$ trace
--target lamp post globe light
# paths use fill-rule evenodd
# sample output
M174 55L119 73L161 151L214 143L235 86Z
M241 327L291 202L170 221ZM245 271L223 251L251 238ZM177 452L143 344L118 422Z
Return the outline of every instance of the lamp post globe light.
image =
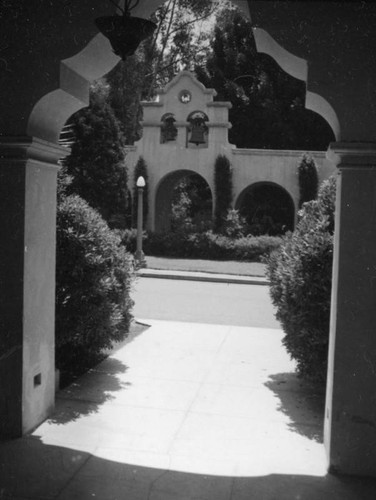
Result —
M137 180L136 183L138 195L137 218L137 243L135 257L137 265L141 265L144 259L144 255L142 249L143 215L143 190L146 184L144 177L140 176Z

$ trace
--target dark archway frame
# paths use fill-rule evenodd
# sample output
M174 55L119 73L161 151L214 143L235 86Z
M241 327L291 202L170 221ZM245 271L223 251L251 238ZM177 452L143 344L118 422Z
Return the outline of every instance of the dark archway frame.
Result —
M2 179L0 228L5 239L1 251L3 299L0 313L5 331L11 332L12 342L0 360L1 433L9 436L23 434L37 425L52 409L54 397L53 369L54 279L54 223L57 163L65 151L57 146L60 131L69 116L88 104L89 83L107 73L118 61L105 37L95 34L94 17L113 12L100 1L83 0L66 10L66 3L36 2L23 19L26 3L20 3L15 34L11 24L5 23L1 35L10 35L2 47L0 64L5 67L0 119L0 128L9 134L0 138L1 150L0 158ZM369 2L332 2L254 1L232 0L249 14L251 8L257 49L272 56L286 72L308 83L305 106L323 116L334 130L337 142L329 147L329 156L339 169L334 261L331 332L327 402L325 421L325 440L330 466L338 471L353 474L376 475L376 450L374 446L376 403L374 396L375 359L369 355L376 352L376 342L373 333L376 325L374 259L376 244L374 236L374 213L376 185L376 109L373 105L376 84L375 35L376 8ZM163 0L141 0L133 15L147 17L161 4ZM46 374L39 372L46 357L49 361ZM46 38L55 41L46 52Z

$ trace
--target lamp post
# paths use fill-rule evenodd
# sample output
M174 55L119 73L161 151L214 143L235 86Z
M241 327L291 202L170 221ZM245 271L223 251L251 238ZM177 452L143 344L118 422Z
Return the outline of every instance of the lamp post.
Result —
M143 214L143 190L145 186L145 178L141 176L137 179L136 183L138 194L138 198L137 221L137 244L135 256L136 262L139 264L141 264L144 258L144 255L142 249Z

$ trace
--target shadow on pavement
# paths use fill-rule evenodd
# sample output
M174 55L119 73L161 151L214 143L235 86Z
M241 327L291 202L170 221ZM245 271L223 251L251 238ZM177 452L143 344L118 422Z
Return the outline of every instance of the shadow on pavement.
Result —
M285 414L291 421L288 426L292 431L304 436L319 443L323 443L323 429L325 405L325 392L314 388L300 379L296 373L290 372L270 375L268 380L264 385L274 393L280 401L280 405L278 410Z
M114 393L118 391L126 389L129 383L121 382L116 375L126 373L127 367L117 359L111 358L107 359L78 379L68 387L58 392L56 396L56 405L54 413L49 418L49 422L57 424L64 424L77 420L83 416L92 414L97 412L100 406L115 398Z
M96 413L101 405L113 399L116 392L126 389L130 384L119 380L118 375L126 373L128 367L118 360L110 357L106 357L102 362L90 369L85 374L78 377L68 386L57 393L55 398L57 398L55 412L49 418L49 422L57 424L65 424L69 422L78 420L82 416ZM107 350L104 355L108 356L134 340L144 331L150 327L145 324L134 322L125 340L114 345L112 349ZM72 401L71 405L67 400Z
M212 476L188 473L183 471L165 470L109 460L73 449L43 444L39 438L28 437L18 440L2 443L0 447L0 499L30 499L84 500L96 498L103 500L123 499L132 500L289 500L297 499L302 500L373 500L376 496L376 480L368 478L340 477L331 475L323 477L272 474L260 477L246 477Z

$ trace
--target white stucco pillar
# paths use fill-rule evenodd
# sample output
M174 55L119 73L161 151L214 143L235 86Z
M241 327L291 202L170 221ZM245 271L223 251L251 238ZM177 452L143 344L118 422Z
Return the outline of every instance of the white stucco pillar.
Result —
M332 304L325 425L325 443L328 456L330 470L345 474L376 476L376 268L376 143L335 143L330 147L329 155L339 168L337 194L334 251Z
M54 404L55 375L54 349L55 343L54 333L55 287L56 191L58 159L66 155L66 149L47 142L30 138L5 138L0 139L0 225L3 241L8 242L0 247L0 313L2 334L1 338L0 409L0 434L4 437L17 437L31 430L47 417Z

